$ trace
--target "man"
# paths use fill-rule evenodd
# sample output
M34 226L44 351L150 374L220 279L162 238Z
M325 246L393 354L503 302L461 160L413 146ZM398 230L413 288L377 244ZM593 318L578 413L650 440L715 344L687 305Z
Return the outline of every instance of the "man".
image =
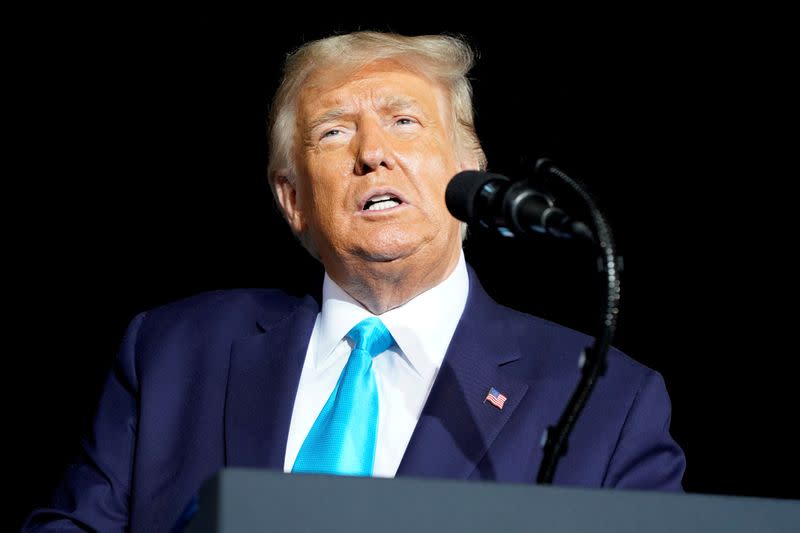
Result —
M280 208L300 241L326 267L321 302L269 290L222 291L193 297L137 316L127 330L115 367L105 387L92 434L84 444L84 457L68 470L51 508L35 511L26 528L164 531L171 527L200 485L223 466L245 466L305 472L384 476L416 476L532 482L543 457L538 443L545 428L558 418L577 382L576 355L591 342L586 336L495 304L483 290L461 252L462 228L444 206L445 185L459 170L484 168L485 159L474 130L468 72L473 60L469 48L457 39L439 36L412 37L364 32L310 42L287 59L286 73L273 105L269 179ZM607 368L572 435L569 453L560 463L554 480L557 484L627 488L680 490L684 456L669 434L669 400L659 375L612 349Z

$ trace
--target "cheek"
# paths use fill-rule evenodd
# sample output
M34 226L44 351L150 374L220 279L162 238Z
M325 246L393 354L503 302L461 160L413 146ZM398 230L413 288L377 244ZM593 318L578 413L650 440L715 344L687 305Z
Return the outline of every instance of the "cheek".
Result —
M458 171L458 169L455 158L450 153L449 149L437 147L423 154L420 163L419 175L424 179L424 186L428 193L428 198L435 204L441 204L444 209L444 193L449 182Z
M328 151L322 151L316 154L314 165L315 175L322 177L324 179L340 179L350 175L354 166L354 159L348 146L341 146Z
M317 211L318 216L322 216L336 205L340 205L348 182L347 177L348 173L342 169L347 167L339 160L320 156L306 166L309 186L306 191L306 206Z
M428 138L405 143L396 151L403 154L403 158L408 166L414 169L419 174L434 178L447 175L447 181L455 174L456 158L451 145L438 138L438 135L432 135Z

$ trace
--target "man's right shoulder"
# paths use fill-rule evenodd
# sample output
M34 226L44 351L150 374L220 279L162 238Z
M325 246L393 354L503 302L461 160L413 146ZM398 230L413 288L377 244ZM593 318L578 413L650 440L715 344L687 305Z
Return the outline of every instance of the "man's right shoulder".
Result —
M215 335L234 337L254 334L269 328L273 324L290 318L300 313L318 313L319 303L311 296L302 297L293 295L278 289L230 289L204 292L159 306L139 314L130 325L137 330L137 335L147 338L164 340L177 334L186 334L197 339Z
M228 315L232 313L249 317L263 313L281 315L308 304L313 299L308 296L296 296L279 289L249 288L217 290L200 293L167 303L147 311L149 315L179 316L218 315Z

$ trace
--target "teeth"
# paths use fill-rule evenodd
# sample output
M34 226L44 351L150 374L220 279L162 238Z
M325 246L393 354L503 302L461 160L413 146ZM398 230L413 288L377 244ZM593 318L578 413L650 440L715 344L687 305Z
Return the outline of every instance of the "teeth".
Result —
M369 199L369 202L378 202L391 199L393 197L392 196L388 194L384 194L382 195L378 195L374 196Z
M383 200L379 200L372 204L366 209L371 211L388 209L396 206L401 203L397 201L389 198Z
M373 211L389 209L402 203L399 199L391 194L379 194L368 199L364 206L363 210L371 210Z

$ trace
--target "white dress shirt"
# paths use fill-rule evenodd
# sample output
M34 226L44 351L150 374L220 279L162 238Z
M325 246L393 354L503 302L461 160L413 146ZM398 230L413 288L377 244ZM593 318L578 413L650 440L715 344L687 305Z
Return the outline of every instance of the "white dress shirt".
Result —
M447 279L403 305L379 316L397 343L372 359L379 397L379 415L373 476L393 477L396 473L465 306L469 288L469 281L463 252L457 266ZM304 440L329 397L349 357L353 342L344 336L360 321L373 315L351 297L326 274L323 285L323 302L310 339L294 404L286 448L284 472L290 472Z

